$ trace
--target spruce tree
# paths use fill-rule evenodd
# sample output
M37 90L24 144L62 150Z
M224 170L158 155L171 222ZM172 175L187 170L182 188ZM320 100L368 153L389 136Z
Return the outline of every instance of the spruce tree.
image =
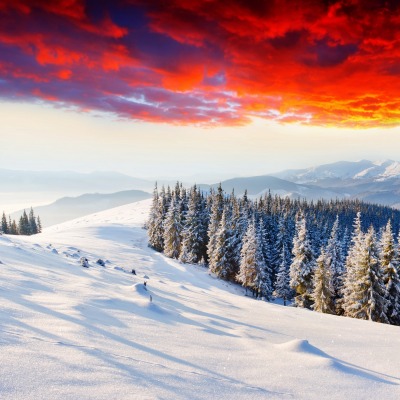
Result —
M218 187L217 193L212 194L212 204L211 209L210 222L208 228L208 237L209 239L207 247L207 256L210 261L213 257L213 253L216 246L216 234L219 228L219 226L222 216L224 203L223 192L221 184Z
M41 233L42 231L42 225L40 217L38 215L37 220L37 233Z
M164 253L167 257L174 258L178 258L181 251L181 234L182 228L181 215L179 209L179 203L175 197L171 202L164 224L164 232L163 236L164 242Z
M34 213L32 206L29 213L29 219L28 217L29 223L29 228L30 234L37 234L38 232L38 230Z
M164 215L163 214L165 198L164 197L160 197L157 188L157 183L153 192L153 198L148 220L147 222L148 234L148 243L150 247L157 251L162 252L164 248L164 243L163 232L164 234L163 225L164 221L163 220Z
M387 316L390 323L396 325L400 325L400 280L398 270L399 266L396 260L396 249L392 232L391 221L389 220L383 233L380 242L380 266L383 276L383 281L386 290L385 297L388 305Z
M11 224L9 225L11 226L10 230L10 234L14 235L18 235L19 234L17 225L15 220L12 220Z
M238 282L239 282L245 287L247 292L248 288L253 291L253 295L257 289L258 266L262 261L262 254L261 250L257 245L257 239L255 223L253 219L248 226L247 230L244 237L241 252L241 260L238 274L236 278Z
M290 256L287 249L284 243L281 252L280 261L280 265L276 276L275 291L275 296L282 298L285 306L287 301L293 297L293 292L290 286Z
M260 249L262 254L262 261L258 267L258 285L260 294L264 297L269 301L273 291L272 280L274 276L273 271L271 259L271 251L267 235L265 229L264 222L261 217L256 227L257 239L257 245Z
M3 213L1 223L1 230L4 234L8 234L9 232L9 227L8 225L6 216L4 212Z
M344 272L344 262L342 254L342 246L339 240L339 220L338 215L332 228L329 240L325 251L326 255L326 262L328 263L328 267L330 271L331 281L331 287L332 291L333 299L335 303L341 298L341 294L343 283L342 279ZM340 304L340 300L338 303Z
M379 263L379 256L376 243L375 230L371 227L363 239L358 253L352 252L353 259L351 264L352 272L352 280L351 285L352 295L345 296L344 309L345 315L350 317L388 323L388 319L386 315L387 309L387 302L385 298L385 287L382 273ZM346 289L350 288L346 282Z
M353 223L353 231L351 239L351 245L348 249L345 266L345 271L342 278L343 284L341 292L342 298L336 302L337 308L336 310L338 314L342 314L349 315L353 313L352 310L357 301L354 289L357 278L356 274L357 270L357 261L359 256L363 250L364 235L361 226L361 212L358 211Z
M186 263L199 263L204 254L204 248L206 245L206 240L203 221L201 198L200 194L197 190L196 185L190 190L188 204L188 209L182 233L182 246L181 253L179 257L179 261Z
M305 216L302 213L298 215L296 223L296 233L293 242L293 259L290 268L291 288L296 292L295 302L297 306L302 307L310 308L312 304L313 278L312 280L315 262L307 232Z
M234 269L232 257L232 249L230 248L231 242L232 233L230 229L229 212L228 207L225 207L222 216L218 229L215 235L215 247L211 257L209 260L209 265L210 271L217 275L219 277L223 279L227 280L232 277Z
M312 308L318 312L325 313L334 314L334 292L331 283L332 283L330 263L330 256L326 253L324 248L322 248L320 256L318 257L314 275L314 287L312 296L314 301Z

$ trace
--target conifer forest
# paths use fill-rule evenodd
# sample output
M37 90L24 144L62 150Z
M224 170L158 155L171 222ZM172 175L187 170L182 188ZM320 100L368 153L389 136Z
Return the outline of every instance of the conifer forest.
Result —
M12 220L9 215L8 219L3 211L0 228L0 233L8 234L13 235L31 235L39 233L42 231L42 224L39 216L36 218L33 210L31 207L29 214L24 210L17 223L15 219Z
M251 199L246 195L225 194L221 186L206 192L195 186L187 189L178 182L173 189L155 188L149 218L146 225L149 246L171 258L177 259L183 263L199 264L208 268L211 273L222 279L240 284L255 298L268 301L279 298L287 305L308 308L318 312L333 314L391 324L400 325L400 285L399 270L400 262L399 233L400 211L387 207L352 200L312 201L284 198L268 193L257 199Z

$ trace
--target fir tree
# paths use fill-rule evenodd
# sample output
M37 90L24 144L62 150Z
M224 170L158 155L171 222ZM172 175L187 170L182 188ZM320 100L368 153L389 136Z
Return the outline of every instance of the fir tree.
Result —
M356 302L355 294L353 289L356 284L357 276L356 278L357 267L356 263L359 256L363 250L364 235L361 228L361 212L357 212L353 225L353 231L351 241L351 245L348 250L345 266L345 272L342 278L343 282L342 291L341 289L342 298L337 303L337 313L351 314L351 311L345 311L350 309Z
M27 214L25 210L24 210L22 215L19 220L18 229L18 233L21 235L30 235L31 233L31 232L28 215Z
M275 295L283 299L284 300L284 304L286 307L286 302L292 298L293 292L290 287L290 256L286 247L284 243L283 245L280 258L280 265L276 276L275 291Z
M330 237L325 251L326 253L326 262L328 263L328 267L330 271L331 281L331 286L333 298L334 302L341 298L341 292L343 284L342 278L344 273L344 262L342 254L342 246L339 240L339 220L338 215L332 228Z
M14 235L18 235L19 234L17 225L15 220L13 220L10 226L11 226L10 233L10 234Z
M297 219L296 226L296 234L293 243L293 260L290 269L291 287L296 293L295 302L297 306L310 308L312 304L313 281L312 279L315 261L307 234L306 224L306 220L303 214L300 214Z
M4 212L3 213L1 223L1 230L4 234L8 234L9 232L9 225L8 225L6 216Z
M258 285L260 294L266 298L269 302L273 290L272 286L273 272L271 260L271 251L267 237L263 220L261 217L258 223L256 231L257 235L257 246L261 249L262 257L262 262L258 266Z
M388 307L387 312L387 316L391 324L400 325L400 280L398 272L398 265L396 261L396 250L391 225L391 221L389 220L384 231L383 231L380 242L380 266L383 276L383 281L386 290L385 297Z
M386 315L387 307L387 303L385 297L385 287L383 281L382 272L380 268L378 250L377 251L375 232L372 226L363 239L358 253L352 252L354 258L351 263L352 273L351 288L346 281L346 288L352 290L352 296L347 295L344 299L344 309L345 315L350 317L388 323L388 319Z
M218 188L217 193L212 195L212 201L210 221L208 228L208 237L209 239L207 247L207 256L210 261L213 257L213 253L216 246L216 234L219 228L219 225L222 217L224 202L223 193L221 183Z
M38 233L38 229L34 213L33 208L31 207L28 220L29 220L29 228L30 234L36 234Z
M317 264L314 275L314 288L312 296L314 301L313 309L318 312L325 313L334 314L334 300L333 302L334 294L333 289L331 285L332 281L331 277L330 258L322 247L321 253L317 260Z
M239 272L236 279L246 288L250 289L255 293L257 289L257 284L258 268L259 264L263 263L262 254L261 249L257 245L257 240L256 229L254 219L248 226L247 230L244 237L241 252L241 260L240 265Z
M190 191L188 203L188 209L182 233L182 246L181 253L179 257L180 261L186 263L199 263L204 254L206 243L206 233L204 228L201 199L200 193L197 190L195 185Z
M219 228L215 235L215 247L211 257L209 260L209 265L210 271L217 275L219 277L223 279L228 279L232 277L234 268L233 264L232 255L232 249L230 248L231 242L232 233L230 229L230 225L228 212L228 208L225 206L219 226Z
M164 241L164 253L167 257L174 258L178 258L181 251L181 234L182 228L181 215L179 211L179 204L177 200L173 199L168 210L164 224L164 233L163 237Z
M164 234L163 225L163 203L164 199L159 197L157 187L157 183L153 192L153 199L147 223L148 231L148 245L157 251L162 252L164 248L164 243L163 232Z
M37 228L37 233L41 233L42 231L42 226L40 217L38 215L37 220L37 224L36 222Z

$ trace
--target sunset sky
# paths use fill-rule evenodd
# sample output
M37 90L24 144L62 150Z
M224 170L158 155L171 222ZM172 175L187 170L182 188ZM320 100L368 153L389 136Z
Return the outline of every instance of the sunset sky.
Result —
M0 168L25 169L115 170L138 176L185 176L201 173L218 176L259 174L339 160L398 158L400 139L400 6L398 1L360 0L323 1L287 0L263 1L171 0L167 1L137 0L100 1L68 0L50 1L0 0Z

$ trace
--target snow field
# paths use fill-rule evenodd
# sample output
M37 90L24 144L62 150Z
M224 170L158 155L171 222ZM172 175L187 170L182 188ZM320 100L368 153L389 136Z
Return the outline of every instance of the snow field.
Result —
M0 373L0 399L9 399L275 399L287 398L298 399L400 399L400 332L399 327L322 314L255 300L244 296L241 288L216 279L202 267L181 264L147 248L146 232L142 227L151 203L147 200L82 218L49 228L39 235L28 237L0 237ZM88 257L90 268L82 268L79 262L81 256ZM107 262L103 268L95 262L100 258ZM129 273L133 267L137 275Z

